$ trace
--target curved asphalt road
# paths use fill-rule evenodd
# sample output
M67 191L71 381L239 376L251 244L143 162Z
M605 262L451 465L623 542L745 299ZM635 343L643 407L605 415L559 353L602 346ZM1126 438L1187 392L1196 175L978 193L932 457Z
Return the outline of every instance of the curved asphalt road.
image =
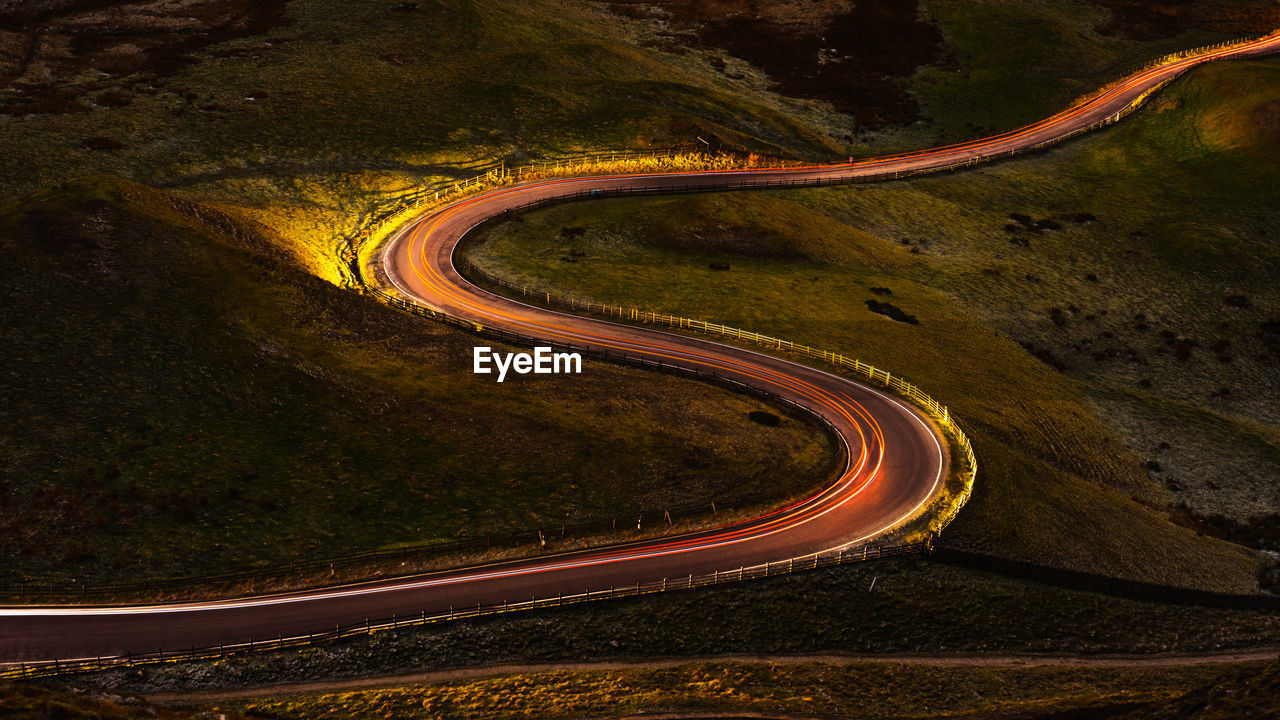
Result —
M454 204L418 222L387 247L383 265L396 288L426 304L475 322L590 350L613 349L727 376L801 405L828 421L846 445L847 465L836 482L815 497L763 517L694 534L389 581L288 594L171 605L0 607L0 663L144 653L320 632L366 618L403 617L469 606L567 594L742 567L865 542L900 524L924 508L939 490L950 462L941 433L914 408L880 391L782 359L701 339L577 317L529 306L481 290L460 277L450 261L459 239L477 223L528 202L595 190L681 187L691 189L774 180L827 182L891 172L927 169L983 159L1057 139L1115 114L1142 94L1198 64L1222 58L1262 54L1280 49L1280 33L1261 40L1141 72L1090 102L1014 132L948 148L848 164L778 170L598 177L556 180L498 189Z

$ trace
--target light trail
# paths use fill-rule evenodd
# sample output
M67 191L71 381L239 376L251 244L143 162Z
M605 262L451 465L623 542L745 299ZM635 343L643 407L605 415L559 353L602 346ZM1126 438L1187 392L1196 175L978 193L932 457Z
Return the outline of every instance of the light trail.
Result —
M939 493L950 461L942 433L917 410L889 394L837 375L752 350L705 339L547 310L487 292L461 277L451 260L461 238L478 224L531 201L555 200L585 190L693 190L718 186L729 178L746 183L782 179L833 183L886 173L928 170L1002 155L1062 138L1124 110L1130 103L1196 65L1223 58L1259 55L1280 49L1280 32L1258 40L1167 63L1136 74L1087 102L1020 129L983 139L931 150L846 163L761 170L632 174L558 179L500 188L456 203L434 213L397 235L384 254L386 272L400 292L442 312L490 327L590 351L621 352L704 373L713 373L795 404L823 419L841 440L846 464L832 484L812 496L752 519L687 534L384 581L350 584L309 591L175 604L23 606L0 607L0 663L74 657L108 657L166 649L237 643L252 638L304 635L362 618L412 615L515 598L546 597L782 560L821 550L855 546L882 535L920 513Z

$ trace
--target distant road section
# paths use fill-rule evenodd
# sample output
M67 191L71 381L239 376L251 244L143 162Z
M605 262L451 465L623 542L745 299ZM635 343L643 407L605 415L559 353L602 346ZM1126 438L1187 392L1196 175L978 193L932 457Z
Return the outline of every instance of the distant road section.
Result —
M832 485L808 499L757 518L701 532L622 545L375 583L211 602L128 606L0 607L0 663L115 656L304 635L371 618L407 617L467 607L558 596L721 571L869 542L925 510L940 491L951 463L946 442L937 427L910 405L882 391L787 360L703 339L575 316L531 306L482 290L459 275L451 259L461 238L477 224L529 203L575 196L592 191L691 190L782 181L823 183L942 168L1035 148L1116 116L1149 92L1196 65L1226 58L1260 55L1280 49L1280 33L1256 41L1166 63L1132 76L1086 103L1019 130L947 148L844 164L783 169L559 179L501 188L455 203L417 222L389 244L383 257L385 271L399 292L423 304L474 323L582 351L621 353L722 376L801 406L829 423L843 444L847 462Z

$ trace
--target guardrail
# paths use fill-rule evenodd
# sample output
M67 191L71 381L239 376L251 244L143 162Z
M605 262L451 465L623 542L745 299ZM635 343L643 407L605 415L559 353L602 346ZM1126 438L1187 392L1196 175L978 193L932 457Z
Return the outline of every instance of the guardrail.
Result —
M723 573L682 578L618 589L454 611L409 619L393 619L335 628L334 632L241 644L134 656L29 665L0 670L0 678L39 677L133 665L219 657L240 652L285 648L362 634L385 628L400 628L605 598L622 597L698 587L870 559L923 552L932 548L932 538L922 543L861 549L861 555L845 548ZM542 291L530 295L529 290L487 275L486 281L519 291L526 297L544 297L546 303L567 302L567 307L638 322L697 331L761 345L823 361L894 390L913 401L949 433L962 450L964 490L933 524L936 533L951 521L971 496L977 465L970 441L950 415L949 409L900 377L837 353L710 322L555 296ZM693 187L668 187L579 192L526 204L511 212L592 197L821 186L894 180L958 170L1044 149L1119 121L1141 107L1152 94L1167 85L1167 80L1143 92L1118 111L1093 124L1036 145L927 168L829 179L728 181ZM417 215L492 186L530 179L540 173L571 174L574 158L508 169L504 163L465 180L414 191L391 201L389 210L376 211L370 228L358 229L357 236L368 237L410 214ZM80 594L119 594L122 588L150 590L281 577L278 569L92 588L80 586ZM519 336L456 318L365 284L366 289L387 303L468 330L521 342L547 343L543 339ZM351 554L344 557L351 564L433 553L463 552L478 547L478 539L448 544ZM1255 39L1245 38L1172 53L1142 66L1134 73ZM610 160L671 157L674 149L650 153L609 153ZM333 566L344 558L290 564L290 572ZM621 361L694 372L638 357L613 356ZM365 283L356 247L347 260L358 282ZM786 167L786 161L767 159L768 164L743 166L747 168ZM74 586L64 586L59 592L74 594ZM1092 94L1077 102L1081 104L1097 96ZM472 265L469 272L484 274ZM1104 94L1114 83L1096 92Z
M766 493L755 493L727 499L650 508L624 508L609 516L450 541L348 553L342 555L290 563L268 568L254 568L213 574L100 585L68 583L33 576L0 584L0 597L16 598L19 602L72 602L122 598L159 593L179 593L196 589L276 583L321 573L385 562L421 561L434 557L482 552L505 548L537 547L574 538L597 537L608 533L631 534L661 525L703 520L746 508L779 503L817 489L795 483ZM474 333L513 344L537 343L567 350L579 348L464 321L379 289L370 289L371 294L399 309ZM638 355L616 352L602 353L609 361L671 372L679 372L755 395L767 401L788 405L813 418L811 413L792 401L778 397L716 373L675 366Z
M1200 56L1222 49L1254 41L1266 36L1259 34L1253 34L1238 37L1234 39L1183 50L1175 51L1133 67L1127 72L1091 92L1077 98L1072 102L1072 108L1086 103L1111 90L1118 85L1138 74L1142 73L1173 62Z
M839 548L732 570L662 579L651 582L568 595L451 609L447 611L376 619L336 627L331 631L286 637L255 639L248 642L177 650L163 650L142 654L37 663L16 663L0 669L0 679L20 679L43 678L166 663L220 659L232 656L302 647L314 644L371 634L375 632L433 625L465 619L501 615L530 610L559 607L592 601L632 597L733 583L877 559L921 554L931 550L931 542L863 547L857 549Z
M763 345L824 361L897 391L917 403L954 438L962 452L966 475L965 488L956 505L938 519L938 531L952 520L971 495L977 464L970 441L951 417L948 409L914 385L885 371L836 353L753 332L699 320L655 313L637 308L613 306L570 298L559 298L546 291L533 291L485 274L468 261L460 261L460 270L485 276L486 281L516 292L527 298L540 297L545 303L643 323L660 324L676 329L693 330ZM745 180L727 176L723 179L694 186L668 186L577 191L520 205L507 211L498 220L507 219L513 214L554 204L606 197L826 186L890 181L959 170L1046 149L1117 122L1141 108L1150 96L1167 85L1169 81L1164 81L1144 91L1119 110L1092 124L1035 145L929 167L833 178L811 177L798 179ZM402 308L474 331L492 330L477 324L455 318L370 285L361 271L359 280L372 294ZM1136 72L1253 40L1249 37L1170 54L1147 64ZM516 336L516 342L544 341L537 338ZM423 214L426 210L417 206L406 209L413 214ZM378 229L385 230L397 216L392 215ZM490 176L503 182L511 176L507 175ZM483 189L478 180L473 189ZM782 161L777 161L778 168L786 164Z
M970 497L977 470L977 461L969 438L956 423L947 407L925 393L917 386L889 372L836 352L817 348L776 337L707 321L648 311L637 308L560 296L545 290L534 290L507 281L485 272L468 260L455 260L455 266L462 275L478 278L484 283L502 288L514 294L552 306L591 313L640 324L658 325L673 329L699 332L727 339L750 343L824 362L896 392L909 399L940 425L961 451L963 467L959 473L965 488L949 508L931 524L931 530L938 533L952 520ZM465 323L473 330L483 330L483 326L475 323ZM415 303L397 297L396 302L401 306ZM543 342L537 338L517 336L520 340ZM377 291L380 297L395 297L384 291ZM428 308L422 308L437 315L445 315Z
M371 242L375 245L379 235L402 222L435 208L442 207L464 196L502 185L545 177L574 176L590 166L607 173L609 165L619 160L628 162L688 157L687 169L707 170L724 169L776 169L799 165L796 161L764 156L734 148L686 145L654 151L616 151L564 158L508 168L503 160L480 167L484 170L468 178L420 188L392 199L371 214L369 220L345 238L346 246L342 258L356 284L364 284L360 246ZM1087 127L1033 147L906 174L878 175L843 182L874 182L971 167L981 162L988 162L1040 150L1116 122L1140 107L1150 94L1167 83L1162 83L1137 98L1119 112ZM1141 65L1128 74L1075 101L1073 107L1087 102L1107 92L1120 82L1136 74L1169 63L1256 40L1263 36L1251 35L1232 40L1171 53ZM699 155L705 160L700 164L692 160Z
M407 545L393 548L350 552L342 555L294 562L266 568L251 568L210 574L106 584L73 583L30 576L0 584L0 598L10 598L20 603L110 601L163 594L180 596L226 588L252 593L256 585L270 587L285 584L294 589L324 585L322 575L352 568L376 568L380 564L422 563L434 558L528 548L535 550L572 541L614 535L612 542L627 542L656 527L671 527L678 523L697 522L754 507L780 504L818 490L809 483L791 483L770 491L700 502L649 508L625 508L606 516L442 542ZM754 393L770 401L796 405L720 376L688 371L692 375ZM640 366L657 367L661 364L614 354L609 360ZM520 343L531 339L491 330L482 333L502 341ZM380 581L396 577L395 573L376 576ZM473 329L465 324L455 323L458 327ZM676 369L662 364L666 370Z
M564 156L546 161L508 167L504 159L477 167L481 171L469 177L417 188L379 203L353 231L342 238L344 246L340 253L355 285L360 283L361 248L410 217L450 203L464 196L494 187L543 178L580 176L589 173L600 174L605 173L745 169L773 169L795 165L797 162L708 143L650 150L623 150Z
M841 354L762 334L700 320L650 312L645 310L559 297L547 291L535 292L486 274L467 261L460 261L460 270L485 277L485 281L519 293L525 298L539 298L546 303L641 323L659 324L675 329L692 330L757 344L823 361L896 391L914 402L941 426L961 451L963 489L952 504L930 524L937 533L952 521L971 496L978 466L971 442L951 416L949 409L906 380ZM1039 151L1120 121L1141 107L1150 96L1170 82L1164 81L1146 90L1117 111L1094 123L1058 137L1030 146L929 167L833 178L811 177L796 179L746 180L727 175L724 179L693 186L688 185L575 191L556 197L541 199L512 208L495 220L506 219L517 213L550 205L595 198L758 189L813 187L890 181L965 169L977 165ZM368 284L362 272L359 279L372 294L395 306L475 332L494 333L493 329L451 316ZM1147 68L1248 41L1244 39L1175 53L1148 64ZM511 334L511 339L519 343L546 342L542 339ZM419 214L425 211L415 207L412 212Z
M460 262L459 270L484 276L486 281L547 303L642 323L661 324L671 328L693 330L758 344L824 361L897 391L918 404L954 439L961 450L965 468L961 471L965 485L957 503L937 519L936 532L948 525L971 496L977 465L971 442L951 417L949 409L912 384L885 371L837 353L762 334L700 320L656 313L633 307L615 306L570 298L560 298L547 291L532 291L484 273L466 260ZM1087 126L1026 148L1008 150L930 167L833 178L812 177L797 179L759 180L727 179L694 186L675 186L589 190L533 201L508 210L499 220L516 213L545 206L591 198L777 188L813 187L887 181L952 171L1042 150L1115 123L1141 108L1150 96L1167 85L1168 79L1147 89L1115 112ZM1254 38L1244 38L1170 54L1147 64L1143 70L1247 42ZM463 322L474 330L483 330L481 325ZM375 288L375 293L382 297L395 297ZM432 310L438 317L446 315Z
M666 187L573 193L560 198L543 200L520 206L514 213L555 203L585 199L590 197L777 188L808 187L894 180L967 168L978 164L1041 150L1118 121L1138 109L1163 83L1137 97L1124 108L1102 120L1063 136L1021 150L1007 151L980 159L970 159L935 167L835 179L807 178L799 180L747 181L727 180L698 187ZM213 575L94 587L53 583L36 578L7 583L0 592L5 594L25 598L87 598L141 591L171 590L206 584L233 583L278 579L287 571L283 567L264 570L249 570ZM403 560L428 554L444 554L478 549L481 539L348 554L340 557L289 564L288 574L350 566L385 560ZM434 201L438 189L428 188L400 197L393 209L374 221L375 228L382 231L407 214L418 215L437 205ZM442 193L440 206L452 201L486 188L484 178L525 176L525 168L496 169L491 166L487 171L467 180L451 184L458 194ZM669 148L660 151L635 153L616 152L571 159L580 163L595 161L605 157L626 159L668 157L682 153L684 149ZM526 544L537 529L503 536L485 536L485 546ZM747 339L756 334L694 320L681 319L677 326L709 332L744 332ZM1176 53L1148 64L1144 68L1155 67L1170 60L1203 53L1249 40L1245 39ZM444 322L453 319L425 308L409 308ZM527 167L535 169L558 165L562 168L572 163L566 160ZM832 353L817 351L818 355L806 355L828 362ZM394 302L401 299L371 288L372 292ZM455 325L475 331L474 324L459 320ZM854 361L853 371L860 376L864 371L862 364ZM778 347L793 348L780 339L768 339L765 343L784 343ZM802 354L815 351L811 348L799 346ZM429 193L433 199L425 208L424 201ZM647 311L635 310L638 319ZM768 160L776 165L782 165L784 161ZM578 303L573 308L590 309ZM874 373L868 373L868 379L875 380ZM530 338L515 338L522 343Z

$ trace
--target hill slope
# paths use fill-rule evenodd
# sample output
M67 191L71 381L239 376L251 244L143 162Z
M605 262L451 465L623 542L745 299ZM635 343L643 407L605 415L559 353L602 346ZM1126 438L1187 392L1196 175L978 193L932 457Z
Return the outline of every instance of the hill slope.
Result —
M0 210L0 360L0 424L7 429L0 443L0 580L41 572L84 582L209 572L250 564L322 557L386 545L552 526L585 518L718 499L722 506L749 493L778 492L777 476L815 485L825 479L834 448L809 421L787 419L777 429L749 422L748 413L766 406L700 383L586 361L583 375L494 382L471 375L471 338L334 287L298 269L253 227L164 193L119 180L78 180Z
M590 151L715 143L813 159L916 148L1037 120L1136 65L1162 54L1255 29L1274 13L1264 0L1231 2L1241 13L1262 7L1244 23L1222 25L1212 12L1177 25L1175 35L1132 38L1106 30L1112 14L1095 4L1066 0L799 2L604 3L593 0L444 0L410 3L393 0L206 0L182 4L157 0L75 0L0 5L0 204L81 175L110 175L187 192L192 199L234 207L282 231L279 238L307 258L310 271L336 282L342 278L342 241L387 197L415 186L471 177L486 162L517 163ZM610 13L618 6L639 18Z

